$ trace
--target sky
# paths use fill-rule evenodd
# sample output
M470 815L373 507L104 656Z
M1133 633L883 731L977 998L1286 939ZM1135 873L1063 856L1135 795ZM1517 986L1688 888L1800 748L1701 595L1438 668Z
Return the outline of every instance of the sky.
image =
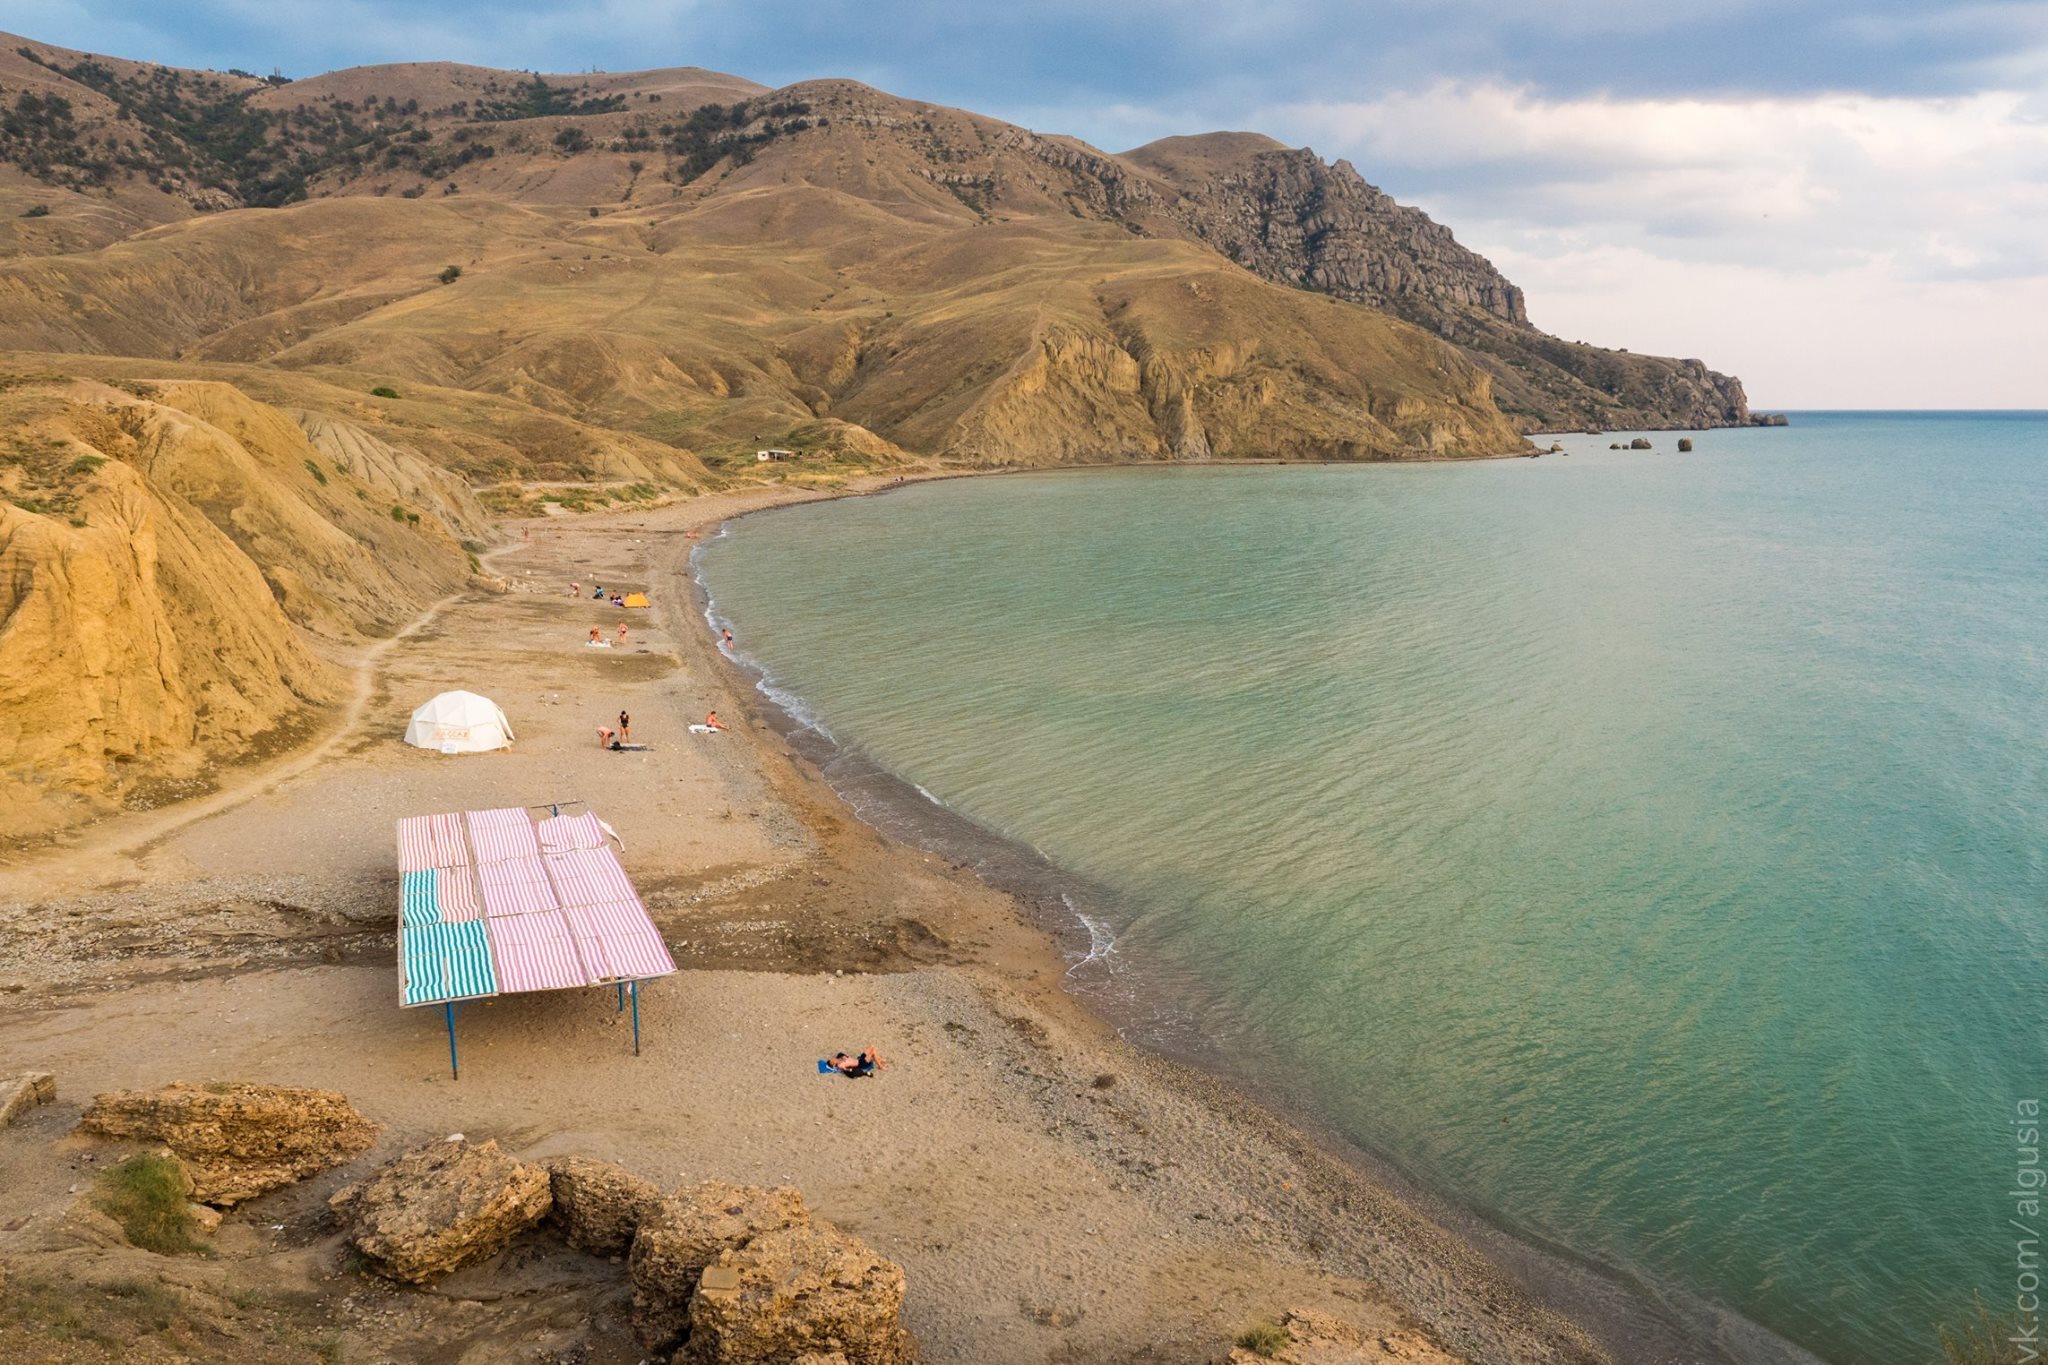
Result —
M839 75L1121 150L1170 134L1248 128L1353 164L1370 181L1429 212L1524 287L1535 323L1570 339L1701 359L1742 377L1757 407L2048 407L2048 0L1689 0L1681 5L1649 0L1018 0L994 5L963 0L435 0L4 0L0 28L65 46L181 65L304 75L362 63L443 59L552 73L697 64L774 84Z

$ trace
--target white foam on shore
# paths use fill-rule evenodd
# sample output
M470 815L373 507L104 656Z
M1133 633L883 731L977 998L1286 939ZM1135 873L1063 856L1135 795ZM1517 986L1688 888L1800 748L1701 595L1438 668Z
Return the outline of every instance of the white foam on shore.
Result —
M722 634L733 624L718 611L716 601L704 577L700 554L702 544L692 549L689 560L690 573L702 596L704 604L703 615L717 648L754 675L756 689L801 726L836 742L836 738L809 707L800 696L777 685L762 664L755 658L725 644ZM729 530L729 524L722 524L713 540L725 537Z

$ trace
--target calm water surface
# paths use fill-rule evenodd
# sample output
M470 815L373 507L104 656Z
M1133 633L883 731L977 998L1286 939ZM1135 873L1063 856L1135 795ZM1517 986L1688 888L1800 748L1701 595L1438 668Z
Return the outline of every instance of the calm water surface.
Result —
M1097 887L1098 955L1077 978L1159 1001L1151 1031L1217 1042L1326 1122L1504 1227L1593 1257L1676 1307L1721 1304L1835 1361L1919 1362L1972 1298L2013 1302L2015 1103L2048 1097L2048 416L1809 414L1788 430L1705 433L1693 454L1608 452L1605 438L1565 438L1571 456L1440 466L1128 470L966 481L741 520L700 556L717 611L780 690L835 738L984 826L1035 847Z

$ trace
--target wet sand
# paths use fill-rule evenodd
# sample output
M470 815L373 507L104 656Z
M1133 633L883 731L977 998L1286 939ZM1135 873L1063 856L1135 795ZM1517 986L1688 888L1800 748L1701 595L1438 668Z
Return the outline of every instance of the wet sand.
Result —
M369 1287L342 1271L318 1199L405 1144L459 1131L534 1157L577 1151L622 1162L666 1184L711 1177L799 1185L812 1205L907 1267L906 1319L933 1361L1210 1360L1251 1320L1313 1307L1380 1334L1407 1324L1474 1361L1603 1360L1585 1332L1535 1304L1487 1259L1315 1138L1210 1076L1127 1045L1060 987L1068 963L1004 894L862 825L761 713L748 682L721 659L689 592L687 530L800 494L773 488L638 513L513 523L489 566L508 588L457 599L376 657L359 708L317 754L247 775L198 806L114 819L0 871L0 1068L56 1070L61 1102L0 1136L0 1259L12 1274L90 1275L136 1255L89 1244L68 1215L81 1158L61 1137L93 1092L179 1080L243 1079L339 1088L387 1131L363 1161L232 1213L211 1271L312 1296L303 1307L360 1359L412 1359L464 1340L496 1360L543 1341L600 1360L635 1360L612 1267L569 1266L560 1254L520 1249L427 1295ZM683 970L642 990L643 1055L608 989L480 1001L461 1015L462 1079L452 1081L439 1015L397 1008L392 821L408 813L583 799L619 830L624 860ZM449 759L398 742L411 707L452 686L484 692L506 709L519 736L510 752ZM814 1058L871 1043L892 1063L869 1083L817 1076ZM650 591L655 610L627 613L566 595L571 579ZM595 740L623 707L649 752L613 754ZM587 649L588 628L623 621L626 648ZM705 737L685 728L714 708L734 729Z

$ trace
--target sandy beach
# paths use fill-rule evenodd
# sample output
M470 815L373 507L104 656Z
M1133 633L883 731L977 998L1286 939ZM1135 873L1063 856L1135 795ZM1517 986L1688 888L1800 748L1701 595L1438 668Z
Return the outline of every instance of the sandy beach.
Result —
M1538 1305L1482 1254L1309 1135L1205 1074L1130 1047L1060 987L1068 963L1010 900L959 869L865 828L762 717L744 677L721 658L689 591L689 531L810 492L764 488L635 513L511 522L486 565L505 590L467 592L362 659L360 695L313 749L218 778L218 792L182 806L121 816L0 867L0 1072L54 1070L61 1098L0 1135L0 1265L43 1295L150 1274L177 1284L196 1325L183 1353L131 1346L128 1359L262 1357L266 1342L333 1341L341 1360L636 1360L620 1268L535 1241L425 1292L399 1290L343 1268L324 1195L410 1144L459 1131L531 1158L578 1152L620 1162L667 1186L707 1178L798 1185L814 1207L906 1267L905 1320L932 1361L1198 1361L1220 1359L1245 1323L1308 1307L1395 1342L1384 1359L1429 1359L1422 1341L1475 1362L1605 1360L1587 1332ZM582 800L618 829L623 859L682 968L641 992L642 1056L609 990L500 997L463 1010L461 1080L452 1079L439 1015L398 1009L392 822L405 814ZM385 1131L359 1162L235 1210L219 1234L220 1256L172 1263L90 1237L70 1213L92 1165L68 1129L95 1092L184 1080L241 1079L339 1089ZM446 758L398 742L411 707L448 687L491 695L518 729L509 752ZM880 1079L856 1084L817 1075L814 1058L870 1043L891 1061ZM0 1356L88 1360L12 1318L0 1319ZM571 580L649 591L654 610L625 612L568 596ZM606 752L595 732L625 709L646 752ZM707 736L685 728L715 709L733 728ZM591 626L613 639L625 620L625 646L587 648Z

